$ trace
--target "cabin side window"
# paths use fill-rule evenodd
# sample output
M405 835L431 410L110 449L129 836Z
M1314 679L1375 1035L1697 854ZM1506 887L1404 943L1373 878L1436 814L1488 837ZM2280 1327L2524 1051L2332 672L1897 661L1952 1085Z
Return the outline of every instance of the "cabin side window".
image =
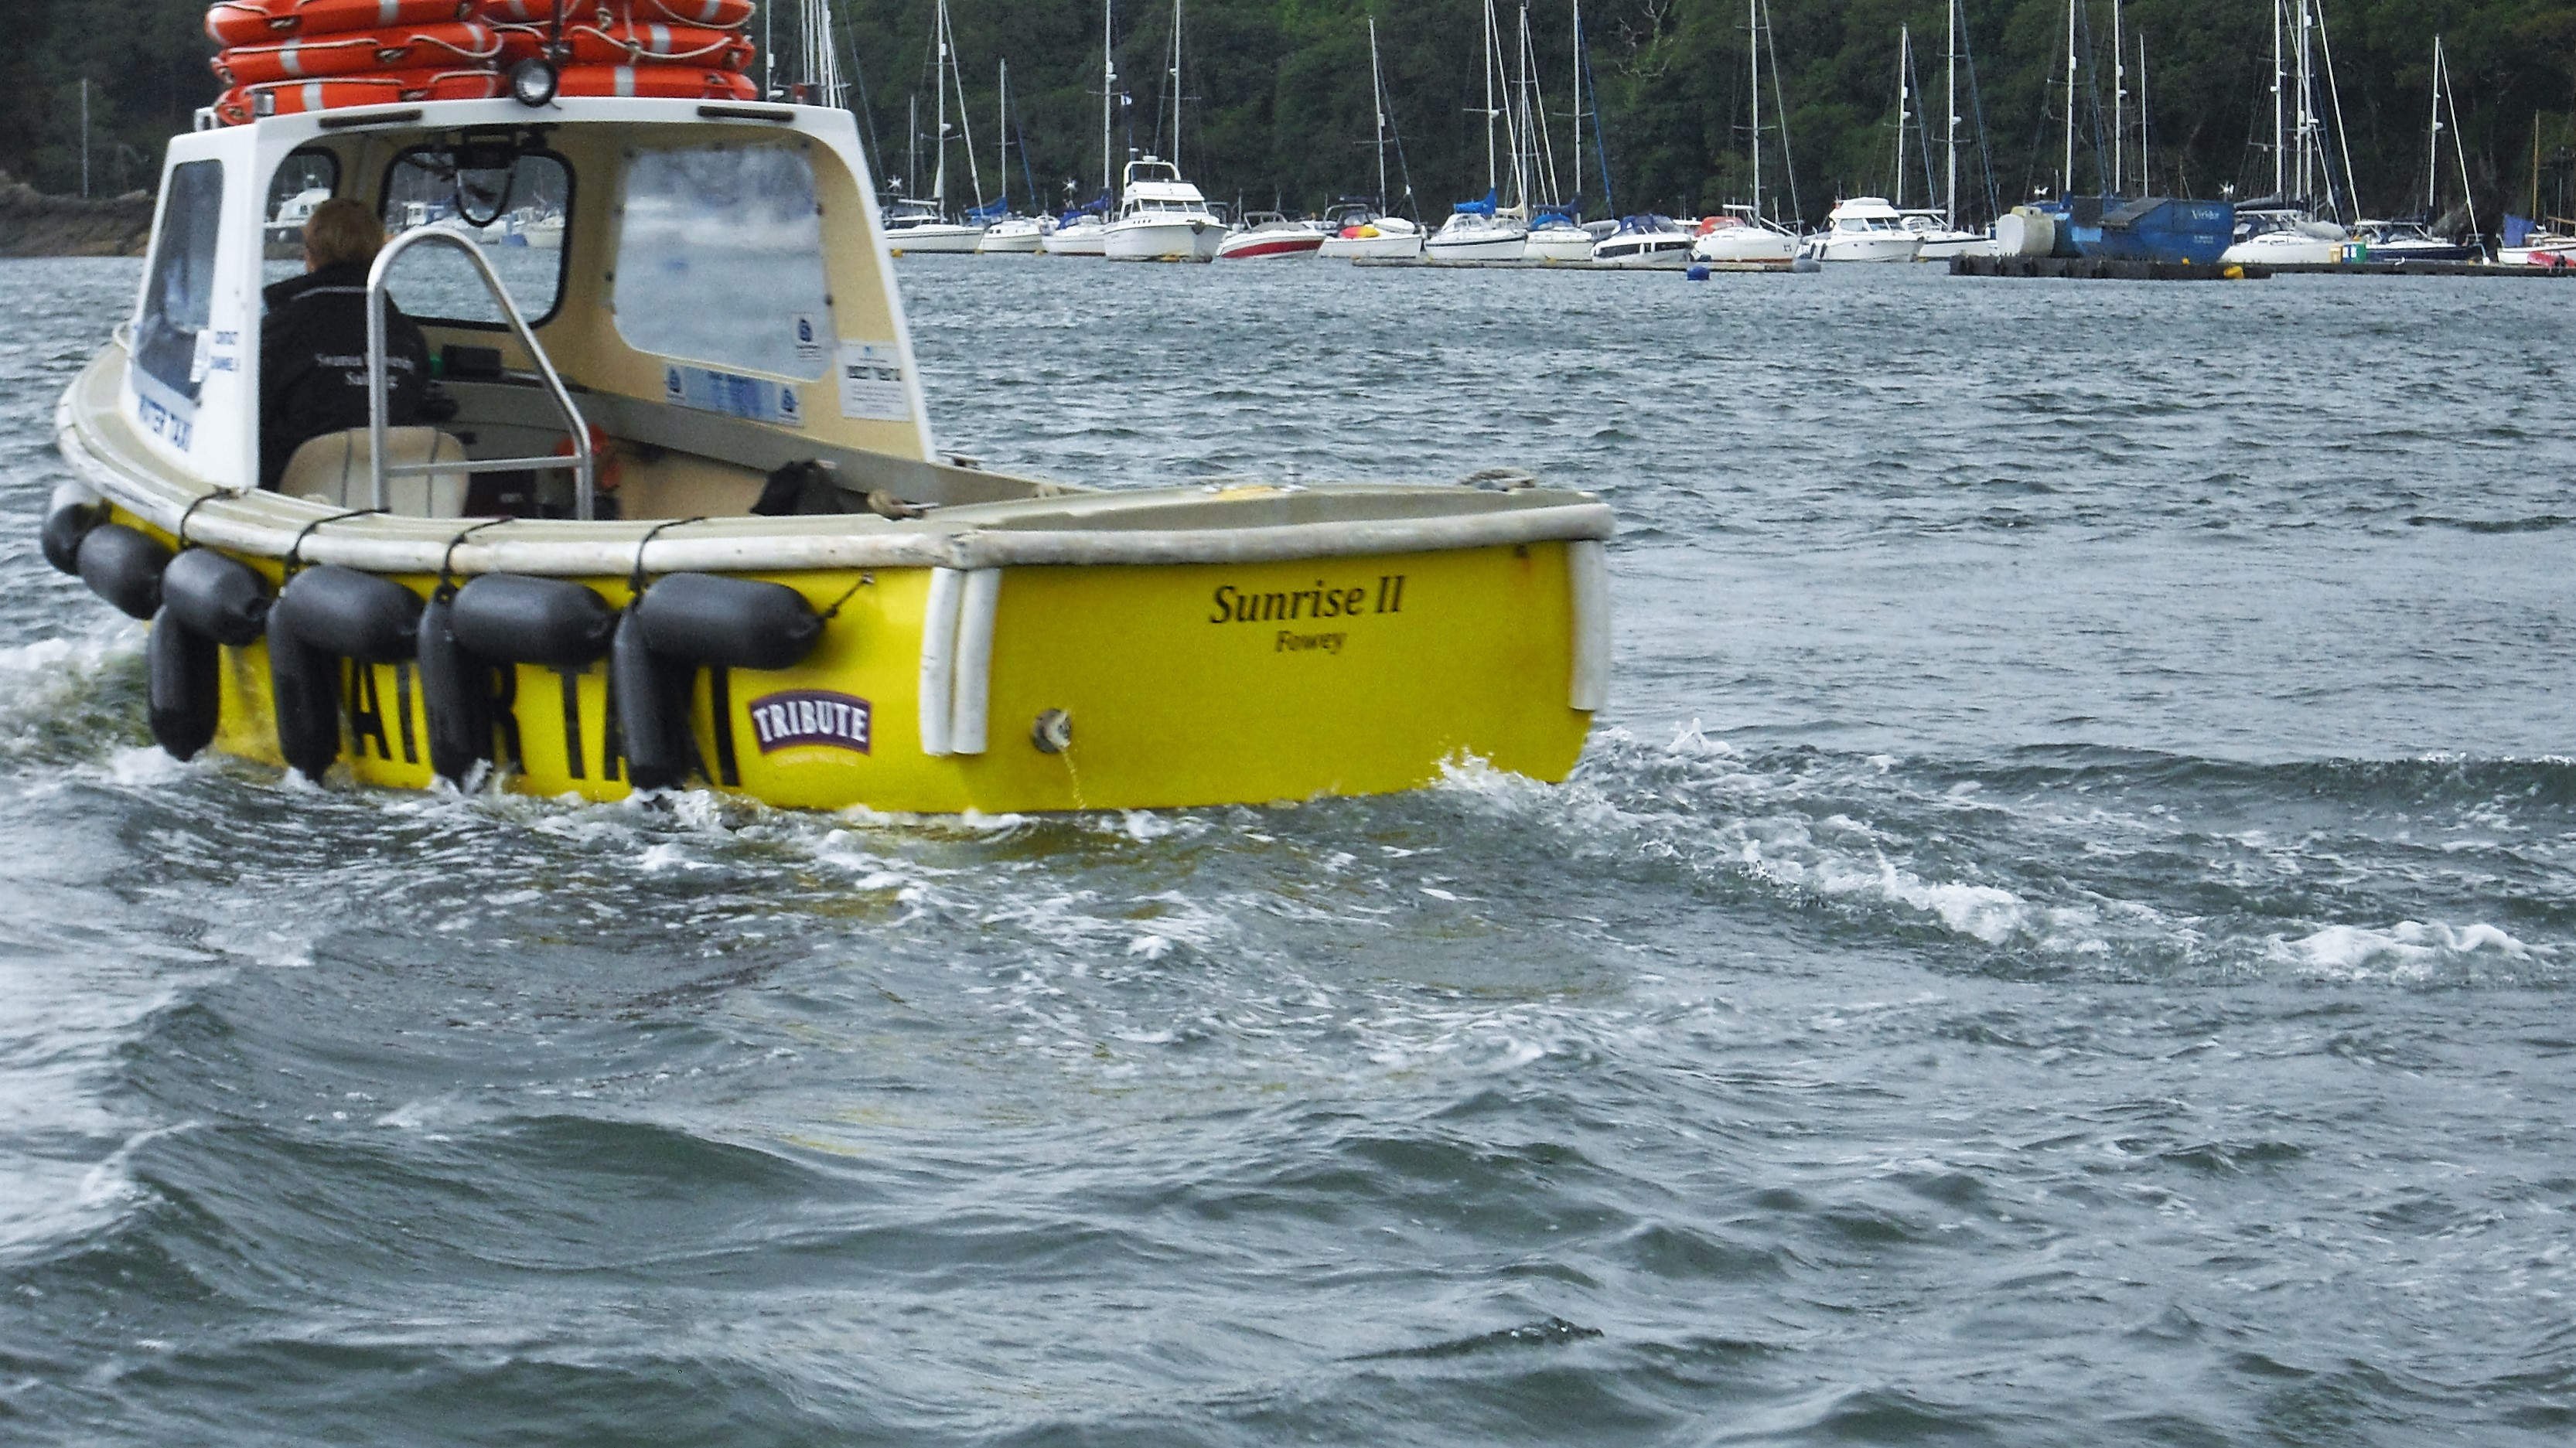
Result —
M641 151L627 163L613 295L617 328L630 347L659 358L802 380L824 377L834 342L815 178L811 163L801 151L758 145Z
M382 193L382 217L388 239L417 228L435 226L477 244L532 327L552 318L561 296L571 189L570 169L552 153L502 149L483 155L472 145L418 148L402 154L389 169ZM468 259L443 246L426 246L403 254L389 279L390 293L403 312L424 323L498 329L507 322Z
M211 336L208 327L214 290L225 173L221 161L208 160L181 164L171 170L140 315L134 331L133 358L138 370L191 403L197 401L209 364Z

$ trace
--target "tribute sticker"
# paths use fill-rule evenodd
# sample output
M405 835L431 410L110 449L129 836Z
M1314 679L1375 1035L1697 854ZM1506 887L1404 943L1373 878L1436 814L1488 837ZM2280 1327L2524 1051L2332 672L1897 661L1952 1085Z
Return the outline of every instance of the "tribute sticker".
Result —
M831 691L799 690L766 695L751 701L748 710L762 755L797 746L834 748L865 755L871 753L872 705L867 700Z

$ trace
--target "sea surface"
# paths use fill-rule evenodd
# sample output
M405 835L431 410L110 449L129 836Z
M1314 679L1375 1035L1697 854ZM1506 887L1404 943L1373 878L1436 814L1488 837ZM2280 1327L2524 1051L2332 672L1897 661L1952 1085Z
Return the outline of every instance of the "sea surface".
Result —
M2576 453L2569 429L2571 287L2531 281L2298 279L2228 285L1967 282L1912 268L1729 279L909 257L899 265L942 444L1002 467L1116 487L1225 475L1448 480L1500 464L1602 494L1616 509L1617 692L1574 779L1553 788L1468 765L1416 795L1306 805L955 821L775 813L702 793L641 807L313 789L239 763L171 764L147 743L140 633L39 558L55 397L132 299L132 262L0 262L0 1244L0 1441L13 1445L2558 1444L2576 1436Z

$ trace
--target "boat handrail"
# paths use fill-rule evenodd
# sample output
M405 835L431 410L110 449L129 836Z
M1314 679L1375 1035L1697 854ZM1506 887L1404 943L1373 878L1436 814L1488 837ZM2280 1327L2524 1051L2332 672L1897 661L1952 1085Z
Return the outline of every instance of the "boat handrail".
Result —
M592 522L595 512L595 460L586 420L508 290L478 245L453 231L423 226L395 237L379 251L368 280L367 297L371 506L380 512L388 506L388 478L395 476L522 471L560 468L569 460L575 476L576 518ZM441 242L464 253L529 355L537 373L568 426L573 456L449 461L388 465L389 392L385 306L389 297L390 272L395 261L413 246Z

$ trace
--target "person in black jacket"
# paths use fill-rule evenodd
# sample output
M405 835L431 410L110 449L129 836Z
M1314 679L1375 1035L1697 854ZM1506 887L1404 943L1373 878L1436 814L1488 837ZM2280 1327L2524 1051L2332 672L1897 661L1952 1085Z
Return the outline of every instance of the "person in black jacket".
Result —
M305 274L266 287L261 347L261 486L274 490L296 449L311 438L369 425L366 292L369 271L385 240L381 223L369 208L354 199L338 198L317 205L304 230ZM427 343L419 327L387 301L388 424L405 427L419 423L432 386Z

